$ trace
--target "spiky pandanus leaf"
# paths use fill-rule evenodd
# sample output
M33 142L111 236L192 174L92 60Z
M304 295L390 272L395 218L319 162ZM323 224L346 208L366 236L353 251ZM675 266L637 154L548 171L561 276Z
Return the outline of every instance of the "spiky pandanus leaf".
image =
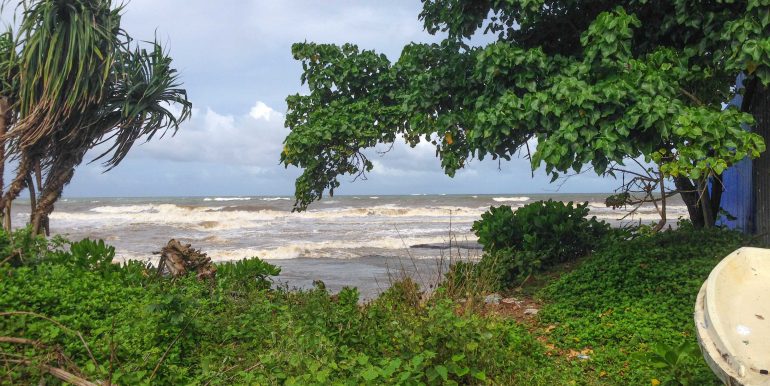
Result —
M116 57L114 75L114 81L111 85L109 94L102 105L103 109L99 122L95 125L101 132L94 138L99 138L99 143L112 142L109 148L93 160L105 159L104 164L108 171L113 168L123 160L137 140L144 136L147 142L157 135L163 136L170 130L175 134L181 122L189 118L191 113L191 104L188 100L186 90L181 89L177 71L171 67L172 60L157 42L152 42L152 49L136 48L120 52ZM170 110L175 104L182 108L178 113Z
M49 141L57 137L55 132L65 132L69 135L88 120L88 113L104 99L114 59L115 48L120 44L120 7L112 8L111 0L34 0L20 2L23 9L18 35L23 42L20 57L18 80L19 87L18 98L19 121L7 134L16 152L33 147L40 149Z
M17 75L19 71L19 56L17 50L16 40L12 31L9 30L0 34L0 97L8 98L11 100L15 100L18 93L18 88Z

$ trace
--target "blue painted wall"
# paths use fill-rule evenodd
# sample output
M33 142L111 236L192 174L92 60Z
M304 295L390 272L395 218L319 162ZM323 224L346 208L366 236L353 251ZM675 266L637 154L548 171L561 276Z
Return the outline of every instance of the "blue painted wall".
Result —
M753 212L752 185L752 162L749 158L744 160L730 168L723 173L723 179L724 190L721 204L723 209L736 219L731 220L722 215L718 220L718 224L726 226L731 229L737 229L750 234L753 230Z
M745 159L725 171L722 176L724 188L722 199L722 208L735 218L731 220L722 215L716 223L726 226L731 229L737 229L747 233L753 232L754 225L754 207L752 179L752 161L749 159ZM729 104L735 106L740 106L742 102L742 95L737 95ZM736 87L742 87L743 77L743 73L736 79Z

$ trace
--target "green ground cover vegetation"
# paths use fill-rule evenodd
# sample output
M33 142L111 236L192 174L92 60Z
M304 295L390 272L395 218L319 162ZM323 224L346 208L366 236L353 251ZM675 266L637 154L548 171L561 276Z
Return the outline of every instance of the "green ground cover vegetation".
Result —
M428 297L410 280L399 281L375 300L362 304L357 291L351 288L332 295L321 287L311 290L290 290L270 282L280 269L256 258L218 265L216 281L199 281L193 275L175 280L158 276L152 268L136 262L113 265L114 247L88 240L73 243L60 239L44 240L25 231L0 235L0 252L6 257L0 268L0 384L32 384L44 377L50 385L61 381L51 375L52 367L96 383L109 381L118 384L500 384L512 385L595 384L712 384L716 381L696 350L692 312L696 294L704 279L720 259L748 241L739 234L721 229L695 229L685 223L679 229L651 234L637 230L609 231L582 216L575 226L604 229L602 240L593 244L594 251L570 256L569 261L550 264L531 270L533 278L519 287L509 282L504 296L523 297L533 295L543 306L537 316L524 320L489 311L495 306L484 303L484 291L459 291L451 279ZM490 254L468 272L478 271ZM532 242L512 246L525 251Z

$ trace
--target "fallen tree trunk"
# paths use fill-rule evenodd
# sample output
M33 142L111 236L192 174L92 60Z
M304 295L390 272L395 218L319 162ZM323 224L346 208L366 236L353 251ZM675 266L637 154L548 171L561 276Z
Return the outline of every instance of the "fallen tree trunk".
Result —
M196 277L200 280L215 278L216 268L207 255L199 250L192 248L190 244L184 245L172 238L160 252L160 259L157 271L159 275L169 275L176 278L187 275L191 271L196 272Z

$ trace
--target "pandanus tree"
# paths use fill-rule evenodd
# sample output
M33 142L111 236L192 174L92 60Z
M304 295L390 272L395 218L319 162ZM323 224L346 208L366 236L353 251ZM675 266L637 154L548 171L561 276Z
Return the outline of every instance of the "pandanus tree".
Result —
M2 66L8 85L3 84L3 93L9 102L10 112L8 129L0 138L6 150L5 156L16 163L16 174L2 197L4 228L11 229L11 203L27 188L30 192L32 210L30 220L34 232L40 233L48 228L48 218L64 188L73 178L75 169L91 149L99 151L93 160L103 160L107 171L118 165L138 140L149 140L170 130L175 133L181 122L190 117L191 107L184 89L180 88L177 72L171 66L171 59L157 42L147 43L147 49L135 43L120 26L122 7L116 6L109 0L34 0L19 2L21 19L15 39L9 34L10 43L2 54L8 61Z
M646 186L675 185L662 194L680 193L696 226L713 226L720 207L722 171L744 158L756 158L766 149L762 136L743 129L756 123L750 96L770 86L770 3L766 0L737 1L471 0L424 0L420 16L428 33L444 35L440 44L408 44L394 63L379 54L350 45L298 43L291 50L304 69L301 80L308 85L310 94L289 96L286 124L290 129L280 161L305 169L296 182L296 209L300 210L339 186L340 175L366 173L373 168L364 149L403 138L413 147L422 140L431 141L446 173L451 176L474 158L509 159L520 151L531 156L532 168L543 167L552 177L591 169L602 175L625 169L624 164L647 160ZM742 107L722 109L737 93L747 96ZM742 71L747 77L746 88L735 89L735 78ZM484 45L473 45L476 34L486 34L492 42ZM627 203L621 194L615 204Z

